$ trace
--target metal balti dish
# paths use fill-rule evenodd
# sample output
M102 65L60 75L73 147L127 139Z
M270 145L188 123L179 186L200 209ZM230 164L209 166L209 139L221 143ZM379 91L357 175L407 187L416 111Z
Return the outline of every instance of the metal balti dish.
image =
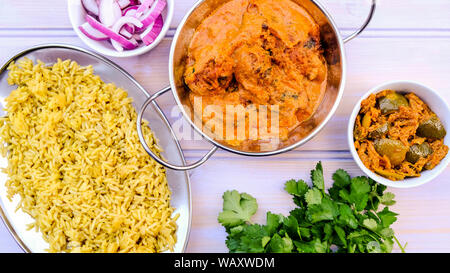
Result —
M187 91L183 81L184 67L189 45L196 29L211 12L230 0L199 0L186 15L180 24L174 37L171 49L169 64L170 86L156 93L146 101L138 118L137 126L142 145L153 158L166 167L178 170L187 170L195 168L207 161L219 148L241 155L250 156L269 156L287 152L304 144L311 139L322 129L335 113L343 94L346 77L346 64L344 44L359 35L367 26L371 20L375 11L376 0L372 0L370 13L363 25L356 31L348 37L342 38L334 21L325 9L315 0L292 0L309 12L320 28L322 45L328 68L327 88L322 102L311 119L295 130L287 145L274 151L264 152L249 152L235 149L220 143L204 132L194 124L193 117L189 115L190 103L186 97ZM178 166L158 158L147 146L142 136L140 120L145 109L152 101L155 106L155 98L171 90L174 97L185 118L189 121L191 126L214 146L203 158L189 166Z
M7 84L8 73L6 69L10 62L26 57L34 61L40 60L47 64L55 63L58 58L72 60L83 66L93 65L95 74L100 76L105 83L113 83L127 91L129 96L134 100L134 107L139 111L139 106L144 98L150 96L144 88L129 74L117 65L102 56L80 48L67 45L52 44L33 47L21 52L9 60L0 70L0 99L1 109L5 108L5 99L15 87ZM5 224L22 249L26 252L45 252L49 245L44 241L40 232L26 229L27 224L32 223L33 219L21 210L15 211L20 198L16 195L11 203L7 197L7 191L5 185L8 176L2 172L0 176L0 213ZM171 204L180 216L176 222L178 227L177 234L177 242L174 248L174 252L184 252L187 244L191 223L191 202L190 181L187 173L167 170L167 180L172 193ZM159 140L159 144L163 151L162 156L178 164L186 164L178 142L174 136L170 126L159 108L155 106L152 111L148 111L144 118L149 121L152 131ZM6 167L8 163L6 158L0 157L1 167ZM3 117L6 113L0 109L0 113Z

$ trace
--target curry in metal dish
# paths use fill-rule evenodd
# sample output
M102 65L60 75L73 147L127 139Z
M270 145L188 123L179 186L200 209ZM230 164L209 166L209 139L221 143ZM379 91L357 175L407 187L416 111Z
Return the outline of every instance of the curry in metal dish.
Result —
M267 141L260 130L265 126L271 129L274 122L273 115L277 115L277 134L269 136L282 142L287 140L294 129L300 126L312 116L323 99L327 83L327 66L321 46L319 26L304 8L290 0L232 0L222 5L209 15L196 29L189 46L184 75L184 81L191 104L196 106L196 101L201 101L202 122L206 125L212 116L204 114L208 106L215 106L217 110L213 118L218 119L223 128L234 128L233 133L217 130L217 123L213 134L215 139L240 150L259 151L261 142ZM246 108L246 113L242 115L226 111L229 106ZM260 121L262 109L270 112L267 123ZM238 127L245 124L244 134L239 135ZM252 114L259 118L252 124ZM259 131L256 135L251 132L255 128Z
M380 175L394 181L402 180L408 177L419 177L422 171L430 170L436 167L447 154L449 149L444 143L446 131L439 117L418 97L413 93L404 94L391 90L385 90L371 95L361 103L361 109L355 121L354 135L355 147L360 158L366 167Z

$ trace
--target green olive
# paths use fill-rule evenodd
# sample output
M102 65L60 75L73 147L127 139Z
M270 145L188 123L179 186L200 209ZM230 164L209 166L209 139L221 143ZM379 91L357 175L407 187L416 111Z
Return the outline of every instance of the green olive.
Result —
M446 135L446 131L440 119L436 116L432 116L432 117L426 120L420 124L416 132L417 136L433 139L443 139Z
M405 160L406 154L409 151L408 147L398 140L393 140L385 138L381 139L378 139L374 141L375 150L382 156L387 156L389 159L392 165L399 165Z
M354 138L357 142L358 141L365 139L365 137L363 135L363 130L362 132L361 128L355 128L354 131Z
M421 158L423 157L424 158L432 154L433 150L430 145L426 142L425 142L421 144L416 144L410 147L410 148L406 155L406 160L411 163L414 164Z
M398 110L400 106L409 106L408 99L407 101L406 97L396 92L394 92L386 95L386 96L379 99L379 106L382 113L383 114L390 114Z
M389 126L390 127L388 122L386 122L375 130L369 133L369 137L375 139L381 138L387 134L389 130Z
M370 113L366 113L363 117L362 121L361 123L364 128L368 129L370 126L372 121L371 119L371 115Z

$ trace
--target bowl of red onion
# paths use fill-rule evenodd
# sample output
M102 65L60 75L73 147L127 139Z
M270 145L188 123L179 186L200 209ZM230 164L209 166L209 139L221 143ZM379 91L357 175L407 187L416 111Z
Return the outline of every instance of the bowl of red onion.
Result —
M170 27L174 11L174 0L68 0L68 10L71 23L76 33L85 44L94 50L104 55L115 57L124 57L137 56L148 52L158 45L165 36Z

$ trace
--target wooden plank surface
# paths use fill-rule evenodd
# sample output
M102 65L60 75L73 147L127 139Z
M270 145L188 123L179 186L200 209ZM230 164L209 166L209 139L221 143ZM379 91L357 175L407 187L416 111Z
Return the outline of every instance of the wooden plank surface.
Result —
M368 30L359 37L346 45L348 76L344 96L336 114L320 134L304 146L292 152L268 158L251 158L238 156L221 150L205 165L191 172L193 207L192 229L188 247L188 252L227 252L224 242L226 234L216 220L221 208L223 191L234 189L250 193L258 199L259 209L254 221L263 222L267 211L287 213L294 205L283 189L284 181L293 178L307 178L310 170L320 159L323 163L328 183L332 172L339 168L347 169L353 175L363 174L351 158L346 141L346 129L350 112L361 95L374 86L389 80L408 79L416 80L436 89L448 100L450 92L450 21L450 0L380 0L376 15ZM401 242L408 242L408 252L450 252L450 186L449 181L450 167L443 174L430 184L415 189L392 190L397 196L397 204L393 209L401 215L394 227ZM66 11L66 1L56 0L42 0L38 6L34 1L18 1L0 0L0 63L3 63L15 53L25 48L41 43L66 43L85 47L72 29ZM112 60L128 70L149 92L155 92L168 84L168 55L174 29L195 0L176 0L175 16L168 37L151 53L138 57ZM334 17L344 36L349 34L363 21L369 8L369 1L353 0L321 0L324 5ZM181 141L188 161L193 161L206 152L210 145L203 141ZM0 252L19 252L19 248L0 222ZM175 104L173 99L168 95L161 98L159 102L166 113L171 113ZM170 117L171 122L177 121L180 117Z
M378 0L378 8L377 15L370 27L372 29L450 29L450 19L446 11L450 10L450 2L446 0ZM32 29L71 29L70 21L67 15L67 1L59 0L47 0L39 1L39 5L34 1L20 1L0 0L0 27L11 29L29 28ZM321 0L319 1L327 9L340 27L347 29L353 29L358 27L365 17L369 9L370 0ZM172 27L175 28L187 12L197 0L175 0L175 12Z

